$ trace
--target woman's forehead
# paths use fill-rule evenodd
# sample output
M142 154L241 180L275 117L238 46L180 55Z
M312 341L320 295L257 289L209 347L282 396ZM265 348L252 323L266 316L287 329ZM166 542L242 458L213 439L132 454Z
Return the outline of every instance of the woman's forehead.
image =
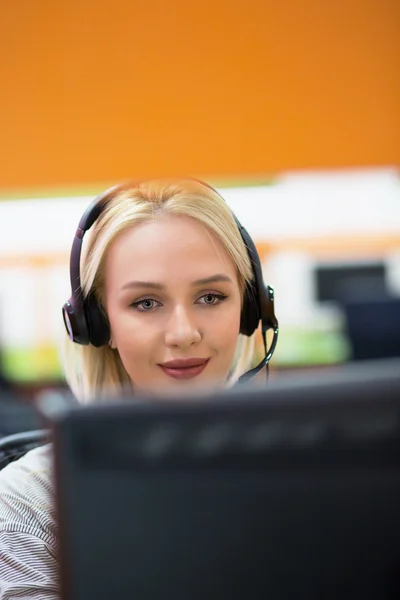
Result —
M226 274L236 279L236 268L222 243L217 236L203 225L190 217L169 215L158 217L154 220L138 224L126 230L115 239L108 252L106 259L106 278L109 284L122 285L133 278L144 281L153 280L164 283L170 279L177 279L191 281L208 278L216 274Z

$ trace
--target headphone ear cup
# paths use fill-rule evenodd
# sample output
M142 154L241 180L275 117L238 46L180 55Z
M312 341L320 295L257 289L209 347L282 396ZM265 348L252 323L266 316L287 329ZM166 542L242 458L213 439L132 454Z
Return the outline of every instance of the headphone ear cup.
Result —
M89 340L92 345L96 347L100 347L108 344L110 337L110 329L108 320L102 308L99 304L93 293L90 293L84 301L84 309L89 332Z
M87 326L86 318L82 304L73 296L63 305L62 312L65 328L71 341L83 345L89 345L89 334Z
M261 309L260 296L263 292L263 282L261 262L256 248L252 239L245 228L242 226L236 217L234 217L243 241L245 245L250 260L253 273L253 281L247 284L245 289L241 320L240 333L247 336L251 336L258 328L261 317Z
M240 333L249 337L255 332L258 327L260 318L259 309L259 305L254 285L251 283L246 285L241 316L240 329Z

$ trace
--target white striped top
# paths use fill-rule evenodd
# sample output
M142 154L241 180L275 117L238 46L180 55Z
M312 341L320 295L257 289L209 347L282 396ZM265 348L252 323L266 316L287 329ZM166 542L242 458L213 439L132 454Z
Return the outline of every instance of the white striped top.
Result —
M54 489L52 478L52 458L51 447L47 445L32 450L18 460L6 466L0 473L0 600L59 600L59 583L57 553L57 534Z

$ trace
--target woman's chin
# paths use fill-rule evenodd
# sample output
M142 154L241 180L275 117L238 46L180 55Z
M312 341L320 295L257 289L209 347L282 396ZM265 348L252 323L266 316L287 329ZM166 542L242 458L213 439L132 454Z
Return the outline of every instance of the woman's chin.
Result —
M172 380L167 382L163 382L156 386L151 386L151 388L143 392L145 395L162 399L176 399L178 400L187 398L189 395L206 394L214 392L225 387L226 383L226 378L208 378L185 379L179 380ZM140 393L137 387L136 389L137 393Z

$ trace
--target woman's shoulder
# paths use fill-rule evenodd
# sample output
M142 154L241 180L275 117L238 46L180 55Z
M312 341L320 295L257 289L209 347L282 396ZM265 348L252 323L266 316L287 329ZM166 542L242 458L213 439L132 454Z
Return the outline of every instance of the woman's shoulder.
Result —
M59 596L56 525L52 465L52 447L47 445L32 450L16 461L6 466L0 473L0 553L2 557L0 561L0 600L9 600L13 598L56 600Z
M16 461L9 464L0 472L0 531L17 532L39 537L50 546L54 546L56 541L56 530L55 503L52 466L52 445L45 445L32 450Z

